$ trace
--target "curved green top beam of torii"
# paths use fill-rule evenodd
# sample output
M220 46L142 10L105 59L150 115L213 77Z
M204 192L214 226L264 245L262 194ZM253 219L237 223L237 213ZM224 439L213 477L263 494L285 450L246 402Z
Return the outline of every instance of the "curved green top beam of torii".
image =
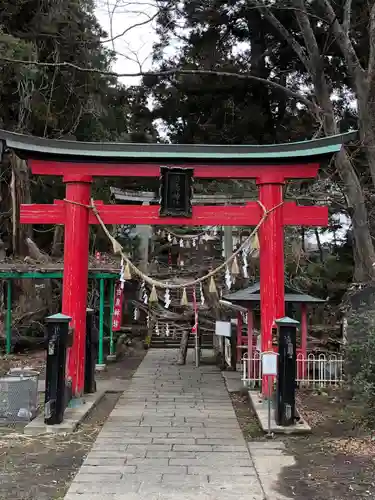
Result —
M52 159L56 161L99 162L106 161L110 163L116 162L129 163L141 162L182 161L189 163L199 160L224 163L229 162L255 162L263 163L267 162L278 163L315 159L336 153L341 149L342 144L352 141L357 137L357 132L352 132L311 140L278 144L264 145L214 145L198 144L186 145L182 144L134 143L102 142L82 142L41 138L0 130L0 154L9 149L14 150L21 158L30 159Z

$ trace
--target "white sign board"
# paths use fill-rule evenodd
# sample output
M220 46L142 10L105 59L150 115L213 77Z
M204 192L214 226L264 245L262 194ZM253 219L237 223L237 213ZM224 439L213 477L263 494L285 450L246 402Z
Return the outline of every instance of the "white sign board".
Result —
M277 362L278 354L273 352L265 352L261 354L262 364L262 375L275 376L277 375Z
M215 332L216 335L226 337L231 337L231 323L229 322L220 321L216 321Z

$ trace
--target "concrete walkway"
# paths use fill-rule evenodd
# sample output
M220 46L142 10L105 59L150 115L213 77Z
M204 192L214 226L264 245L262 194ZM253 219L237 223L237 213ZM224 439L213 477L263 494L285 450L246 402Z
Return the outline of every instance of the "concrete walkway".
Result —
M240 429L220 371L211 365L195 368L190 355L186 367L175 366L176 351L156 349L148 352L133 378L129 388L122 396L106 422L93 447L66 495L65 500L262 500L275 500L283 498L270 486L274 477L268 467L265 471L266 489L262 483ZM256 457L268 465L273 451L268 449L264 455L258 443Z

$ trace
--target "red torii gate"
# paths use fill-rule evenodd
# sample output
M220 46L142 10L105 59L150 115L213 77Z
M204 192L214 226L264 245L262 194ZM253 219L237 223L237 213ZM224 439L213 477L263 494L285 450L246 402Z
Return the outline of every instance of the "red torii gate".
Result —
M274 320L284 316L284 242L283 229L284 225L326 226L328 222L328 207L298 207L295 202L283 202L283 187L287 179L306 178L316 178L319 167L318 161L327 159L340 150L342 143L353 138L353 134L346 134L310 141L267 146L226 146L104 143L86 143L43 139L0 131L0 139L3 150L12 149L21 157L27 160L33 174L62 176L66 187L65 201L57 201L52 205L21 205L21 224L61 224L65 226L62 312L72 317L71 325L74 330L73 344L68 357L68 375L72 380L73 395L77 397L83 394L89 245L89 224L98 224L98 220L89 208L93 178L98 176L147 177L160 178L161 166L193 168L194 178L207 179L255 179L259 188L259 200L267 211L273 209L259 229L260 251L260 260L262 351L272 350L272 327ZM195 226L205 225L256 226L263 215L262 209L256 201L240 206L192 206L192 218L159 217L159 206L109 205L95 202L104 224L188 225ZM267 392L267 386L263 380L263 393Z

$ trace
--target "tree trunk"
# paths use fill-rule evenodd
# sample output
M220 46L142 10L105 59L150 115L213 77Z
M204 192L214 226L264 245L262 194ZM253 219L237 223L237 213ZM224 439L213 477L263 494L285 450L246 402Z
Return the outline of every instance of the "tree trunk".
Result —
M181 339L180 346L178 354L177 363L179 365L185 365L187 356L188 344L190 336L190 328L189 328L183 332Z
M20 159L13 152L10 159L12 174L11 186L12 204L12 237L13 255L26 256L27 252L26 238L32 236L32 227L29 225L20 225L20 206L24 203L29 204L31 201L29 171L25 161Z
M359 282L372 280L375 276L375 253L369 227L368 212L365 203L363 191L358 177L346 152L343 150L336 156L336 164L345 185L345 192L348 203L352 221L354 242L355 248L353 253L355 265L354 276L355 281Z
M317 228L315 228L314 231L318 248L319 252L320 258L321 263L324 264L324 255L322 245L320 239L319 232Z
M324 69L324 61L307 10L306 3L302 0L294 0L295 14L305 45L304 49L299 43L295 37L279 22L268 8L262 8L270 22L279 32L281 36L296 53L310 75L314 88L314 92L321 111L319 117L322 121L325 135L334 135L338 133L338 129L331 98L331 90ZM355 276L357 280L366 281L375 278L375 253L370 231L368 216L364 194L358 176L350 159L343 148L336 158L336 167L345 187L347 201L351 210L353 230L353 235L356 247L354 252L355 264ZM342 50L355 83L355 88L358 99L362 98L359 105L365 113L368 108L368 99L365 106L361 106L367 89L363 79L364 74L357 60L350 51L351 47L350 40L343 40L343 33L340 28L337 18L331 6L322 0L320 3L324 8L333 28L338 43ZM360 119L360 128L366 130L364 123Z
M58 257L62 255L63 242L63 238L64 232L63 226L59 225L56 225L54 231L51 253L52 257Z
M336 164L337 170L343 182L347 201L351 215L353 230L353 235L356 248L353 251L355 265L354 274L355 281L367 281L372 280L375 276L375 252L370 230L368 214L365 202L365 198L359 178L351 160L343 147L340 152L336 155ZM324 73L322 73L314 79L315 91L324 114L323 120L325 135L334 135L338 133L338 130L330 97L330 93Z

